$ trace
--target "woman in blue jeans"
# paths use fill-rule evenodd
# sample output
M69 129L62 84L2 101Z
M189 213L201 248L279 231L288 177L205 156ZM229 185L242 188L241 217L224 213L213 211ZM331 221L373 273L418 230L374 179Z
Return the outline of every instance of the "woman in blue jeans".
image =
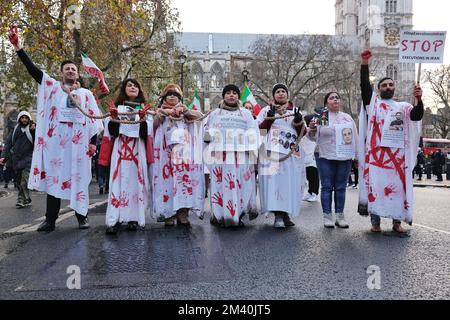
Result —
M316 141L319 148L319 155L316 161L319 173L321 184L321 202L323 211L324 227L333 229L335 225L341 228L348 228L349 226L345 219L344 211L347 181L349 176L352 164L352 158L356 157L357 128L354 121L349 114L340 111L341 105L340 95L336 92L330 92L325 96L324 103L324 108L320 117L313 119L310 123L308 133L311 138ZM334 191L334 204L336 220L334 220L332 208L333 193Z

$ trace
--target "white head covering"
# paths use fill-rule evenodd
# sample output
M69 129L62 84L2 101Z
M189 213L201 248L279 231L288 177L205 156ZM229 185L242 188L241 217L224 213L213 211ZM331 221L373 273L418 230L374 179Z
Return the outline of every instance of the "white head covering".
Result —
M18 114L17 118L17 122L19 122L20 118L25 115L26 116L30 119L28 120L32 120L30 113L26 111L22 111Z

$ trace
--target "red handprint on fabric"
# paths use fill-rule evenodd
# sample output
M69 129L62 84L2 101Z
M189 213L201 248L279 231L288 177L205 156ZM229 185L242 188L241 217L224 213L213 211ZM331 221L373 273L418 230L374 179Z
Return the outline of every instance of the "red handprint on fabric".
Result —
M119 208L120 205L120 201L115 195L113 191L111 194L111 203L114 208Z
M40 174L40 170L36 167L34 167L33 171L33 175L36 176Z
M63 136L63 137L60 135L59 134L60 140L59 145L63 148L61 149L65 149L65 147L67 143L69 140L70 139L66 136Z
M231 216L234 217L236 213L235 209L234 208L233 204L231 200L229 200L227 204L227 207L226 207L228 210Z
M225 179L226 183L227 181L227 185L226 187L231 190L235 189L236 185L235 184L234 178L235 180L235 176L230 173L228 173Z
M64 181L61 186L62 191L63 190L70 189L71 187L71 180L66 180L68 181Z
M49 138L52 138L54 135L54 131L56 127L56 125L52 124L51 124L49 129L48 130L47 134Z
M395 186L391 184L391 185L386 186L384 189L385 196L389 196L394 193L396 192L396 188Z
M52 121L54 121L56 119L57 115L57 113L58 111L56 106L52 106L50 110L49 120L50 119Z
M223 207L223 199L222 194L221 194L218 192L214 194L211 199L212 203L215 204L220 205L218 206Z
M216 167L215 169L214 167L213 174L215 175L216 179L216 183L221 183L222 181L222 176L223 172L221 167Z
M252 174L251 170L247 170L243 175L245 181L249 181L252 175Z
M79 144L81 140L83 137L83 136L81 131L76 131L73 137L72 138L72 142L75 144Z
M81 191L77 193L76 196L76 201L81 202L85 200L86 198L86 197L83 191Z

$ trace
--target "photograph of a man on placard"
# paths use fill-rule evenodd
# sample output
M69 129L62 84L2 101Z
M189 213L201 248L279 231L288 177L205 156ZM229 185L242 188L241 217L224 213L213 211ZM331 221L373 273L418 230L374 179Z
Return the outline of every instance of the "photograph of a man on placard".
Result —
M390 124L390 130L394 130L403 131L403 123L402 114L401 112L397 112L395 115L395 120L393 120Z

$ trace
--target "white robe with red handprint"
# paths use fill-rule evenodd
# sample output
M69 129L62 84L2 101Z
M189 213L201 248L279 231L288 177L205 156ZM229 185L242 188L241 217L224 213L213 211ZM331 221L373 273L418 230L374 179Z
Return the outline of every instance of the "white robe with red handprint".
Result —
M110 181L109 183L110 189L106 214L106 226L113 226L117 223L136 221L141 227L145 227L145 217L146 213L150 213L150 183L148 173L148 167L146 153L147 151L145 143L141 138L134 138L119 134L119 138L115 138L111 158ZM148 119L147 126L149 135L153 134L153 119ZM108 120L105 125L104 138L109 138L110 134L108 130ZM149 143L149 138L146 142Z
M359 120L360 126L359 130L360 134L358 146L359 168L359 175L364 183L360 183L358 211L362 214L373 214L383 217L395 219L411 223L413 219L413 190L412 171L415 165L421 129L421 121L410 121L410 114L413 106L405 102L396 102L392 100L381 100L374 93L370 105L361 108ZM393 112L401 112L403 116L404 128L403 132L404 142L404 148L381 147L381 141L384 123L389 120L389 115Z
M256 180L255 176L256 154L252 158L250 151L213 151L213 157L218 157L216 163L206 163L210 172L210 187L211 213L218 221L223 222L224 226L238 226L243 214L257 212L256 199ZM226 117L227 115L234 116L233 113L240 112L241 116L248 124L248 128L259 133L259 129L257 124L249 110L242 108L236 111L230 111L218 108L211 113L205 127L205 131L216 124L215 117ZM221 129L226 130L225 126Z
M188 124L182 121L174 121L166 118L161 125L156 129L154 143L154 162L151 168L152 180L152 197L153 217L160 221L175 215L179 209L188 208L190 213L195 213L199 218L203 219L204 207L204 172L202 160L203 142L203 127L201 122L197 122ZM183 138L183 142L168 145L170 137L166 133L175 127Z
M301 144L298 145L299 150L295 152L288 158L281 162L268 159L260 154L259 161L259 170L258 168L260 190L261 208L262 213L278 211L287 213L291 216L299 216L301 209L302 197L305 185L306 176L305 167L305 154ZM272 126L285 131L294 130L291 125L293 117L275 120ZM257 118L258 123L262 123L266 114L271 108L268 106L261 110ZM265 143L268 144L268 140L271 135L268 133L265 137ZM277 159L272 151L272 158ZM287 112L293 114L292 110Z
M61 112L66 106L68 96L61 87L61 83L44 73L41 83L38 88L36 138L28 184L29 189L41 191L58 198L71 201L68 206L81 215L87 215L89 203L89 193L88 188L92 177L91 170L91 158L87 155L90 139L103 129L102 121L85 117L85 123L59 122ZM81 107L87 112L94 115L100 114L95 98L89 90L81 88L71 92L80 97Z

